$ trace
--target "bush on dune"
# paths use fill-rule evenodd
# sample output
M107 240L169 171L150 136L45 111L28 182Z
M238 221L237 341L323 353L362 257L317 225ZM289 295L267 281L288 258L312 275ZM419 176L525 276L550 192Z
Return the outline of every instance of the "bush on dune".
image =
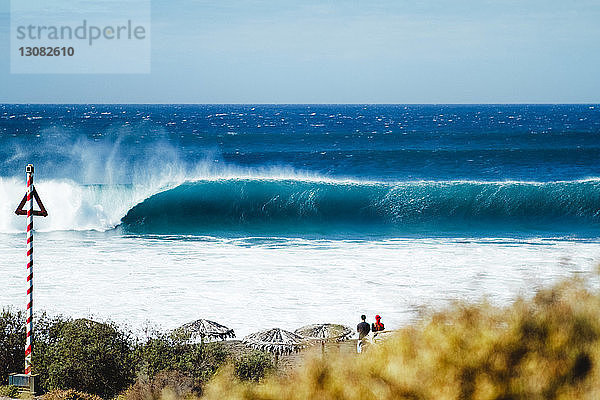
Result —
M73 389L107 398L111 398L127 390L128 397L144 399L158 398L165 388L177 396L184 396L201 393L201 388L226 360L227 352L220 344L212 343L203 345L186 343L159 332L155 332L143 342L138 342L130 332L121 330L112 323L100 323L85 319L70 320L59 317L52 319L44 317L38 324L34 357L34 369L40 376L40 382L44 391L60 389Z
M0 384L8 383L8 374L23 370L24 366L24 359L25 331L24 317L22 312L15 312L9 309L3 309L0 314Z
M506 309L498 309L487 304L468 305L458 304L443 312L435 314L422 323L402 330L382 343L373 346L360 356L333 356L323 359L316 356L287 378L271 377L258 385L239 382L231 369L220 374L207 386L205 393L205 399L475 399L600 399L600 296L588 292L580 282L572 281L540 292L531 301L519 300Z
M37 322L33 362L35 373L39 374L42 390L49 391L60 389L74 389L107 398L114 396L133 383L135 376L135 366L133 354L133 341L130 333L121 331L111 323L100 323L85 319L70 320L58 317L53 319L44 317Z
M260 351L253 351L248 354L242 356L233 362L233 367L237 378L243 381L252 381L257 382L264 378L266 375L274 370L274 366L271 355Z
M153 393L157 391L159 387L173 386L175 394L179 391L178 386L186 387L190 385L193 392L201 393L202 387L227 360L228 353L224 347L218 343L193 344L164 334L155 333L143 343L139 345L136 351L136 362L138 366L138 384L140 388L146 386L151 387ZM180 377L181 382L176 381L175 377ZM170 371L175 373L169 375L165 373ZM171 379L165 379L168 375Z

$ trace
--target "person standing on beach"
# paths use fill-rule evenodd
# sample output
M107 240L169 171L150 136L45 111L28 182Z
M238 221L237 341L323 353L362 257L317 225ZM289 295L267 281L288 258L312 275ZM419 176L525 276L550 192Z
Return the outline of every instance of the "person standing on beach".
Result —
M366 315L361 315L361 318L362 322L360 322L357 326L357 331L359 334L359 339L357 343L357 353L361 353L364 342L364 338L368 335L370 331L370 327L368 323L366 323Z
M381 319L380 315L377 315L375 316L376 322L372 324L372 331L375 332L379 332L385 330L385 326L384 325L381 321Z

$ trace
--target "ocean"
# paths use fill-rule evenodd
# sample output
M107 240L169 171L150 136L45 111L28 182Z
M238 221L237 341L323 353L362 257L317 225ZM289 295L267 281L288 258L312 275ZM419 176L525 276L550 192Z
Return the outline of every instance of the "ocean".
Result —
M574 274L598 286L596 268L600 260L600 105L0 105L0 264L4 278L0 307L25 308L25 217L13 214L26 189L25 165L35 164L35 186L50 216L35 218L35 310L70 316L112 320L141 332L147 325L170 329L199 318L211 319L232 327L241 336L263 328L278 327L292 330L308 323L329 322L357 325L360 314L380 315L388 328L399 328L418 318L426 310L442 308L451 302L487 300L499 306Z

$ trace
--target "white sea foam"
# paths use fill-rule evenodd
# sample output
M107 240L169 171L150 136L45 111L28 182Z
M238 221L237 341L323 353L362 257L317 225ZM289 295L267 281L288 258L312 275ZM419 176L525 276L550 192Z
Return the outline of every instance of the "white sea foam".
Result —
M455 299L474 301L487 296L492 303L503 305L520 295L530 296L536 289L573 274L583 277L592 285L598 286L598 277L594 272L600 257L599 240L507 239L464 239L454 238L394 239L379 241L312 240L277 238L253 238L221 239L208 237L158 236L123 236L113 232L56 232L38 234L36 238L35 283L35 309L77 317L109 318L139 330L148 321L169 329L201 317L212 319L234 328L239 337L268 326L294 329L307 323L336 322L355 326L359 314L382 315L387 327L397 328L413 320L424 307L442 307ZM0 305L21 308L25 297L25 234L19 235L0 235L0 263L3 267L3 289L0 293Z

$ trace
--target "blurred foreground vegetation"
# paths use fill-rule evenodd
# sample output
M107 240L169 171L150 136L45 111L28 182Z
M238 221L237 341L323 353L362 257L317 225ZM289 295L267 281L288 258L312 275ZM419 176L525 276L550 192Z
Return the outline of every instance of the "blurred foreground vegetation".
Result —
M163 334L154 334L138 342L127 333L110 324L100 324L86 320L46 319L43 332L36 339L38 351L44 350L44 356L35 356L35 365L46 390L73 389L101 396L106 399L118 396L120 400L140 400L197 398L210 399L475 399L505 400L512 399L600 399L600 293L586 289L582 281L571 280L537 293L533 299L516 301L509 307L499 308L486 304L456 304L398 332L384 341L369 347L362 355L329 353L324 358L319 351L309 352L304 363L289 374L272 374L271 357L256 352L232 359L221 344L189 345ZM1 319L0 360L5 375L15 364L19 370L22 360L11 360L21 354L21 344L13 337L19 328L20 315L4 312ZM48 400L84 400L84 394L73 391L52 391Z

